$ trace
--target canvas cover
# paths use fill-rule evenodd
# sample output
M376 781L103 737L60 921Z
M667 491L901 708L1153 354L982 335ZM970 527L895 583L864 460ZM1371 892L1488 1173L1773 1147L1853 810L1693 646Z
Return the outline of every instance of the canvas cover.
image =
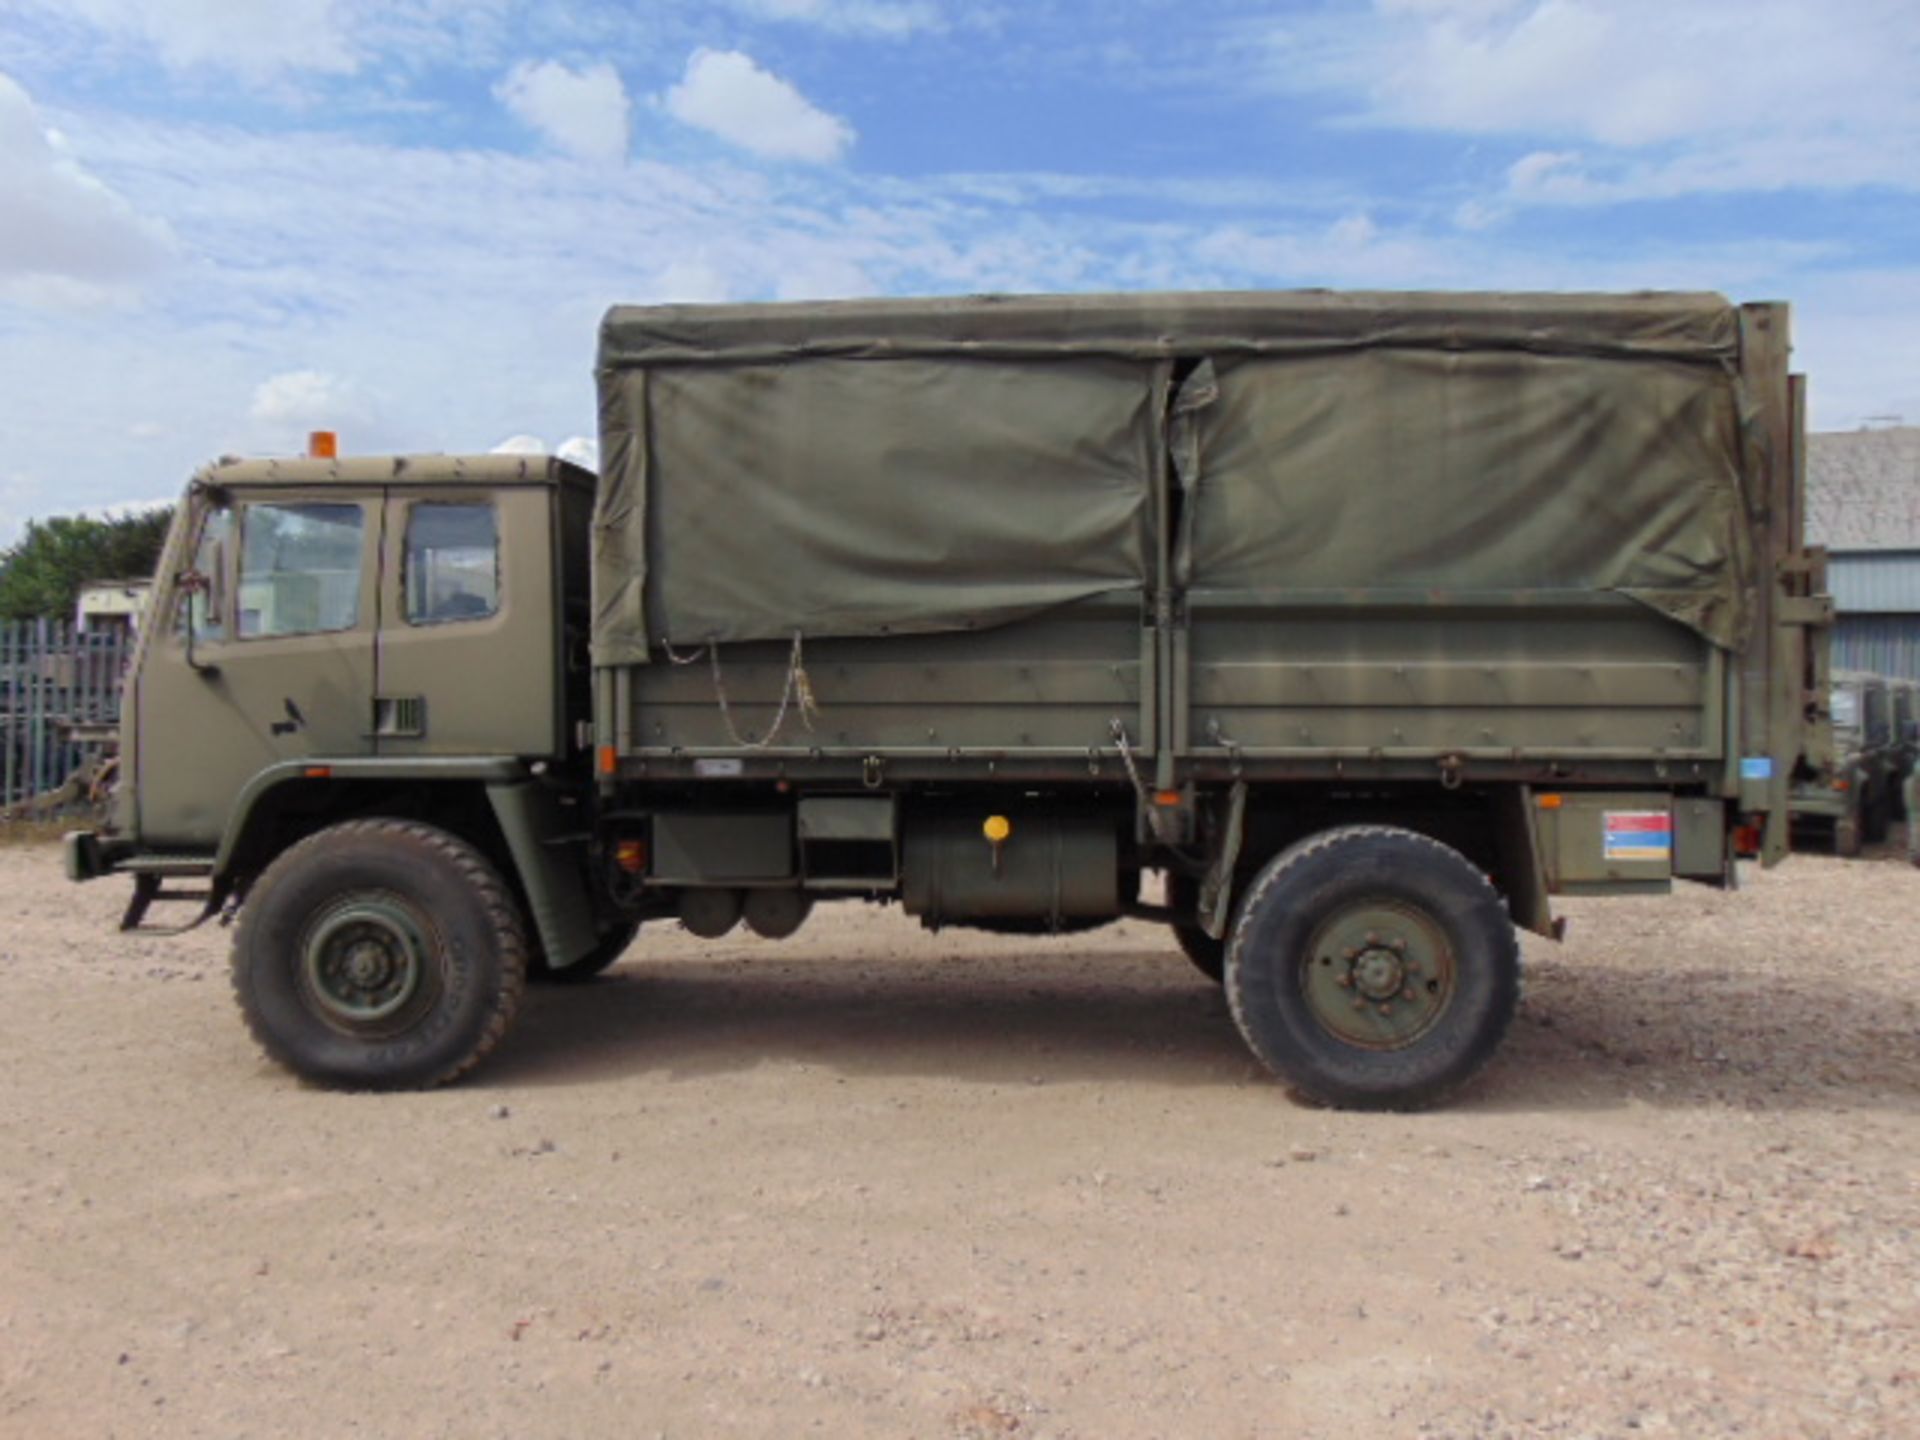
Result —
M660 644L956 630L993 625L1095 593L1156 586L1155 485L1183 486L1181 533L1170 538L1176 584L1210 588L1607 589L1643 599L1724 646L1739 643L1751 546L1742 494L1737 311L1719 296L1393 295L1298 292L952 299L613 309L603 323L599 369L603 471L595 524L595 657L599 664L643 663Z

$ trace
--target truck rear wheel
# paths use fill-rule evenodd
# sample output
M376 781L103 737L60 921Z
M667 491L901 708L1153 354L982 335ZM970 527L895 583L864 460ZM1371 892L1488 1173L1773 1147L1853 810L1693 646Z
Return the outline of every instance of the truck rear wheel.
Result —
M1227 994L1237 1024L1254 1053L1280 1078L1313 1102L1354 1109L1413 1109L1432 1104L1475 1074L1497 1048L1516 1010L1519 992L1519 949L1505 905L1485 876L1460 853L1424 835L1391 827L1350 826L1324 832L1290 847L1264 869L1247 892L1225 958Z
M446 831L408 820L360 820L333 826L301 841L276 858L251 889L236 932L232 957L233 988L250 1030L270 1057L303 1078L328 1087L357 1089L422 1088L450 1081L477 1064L503 1036L521 999L528 958L524 925L505 883L479 851Z

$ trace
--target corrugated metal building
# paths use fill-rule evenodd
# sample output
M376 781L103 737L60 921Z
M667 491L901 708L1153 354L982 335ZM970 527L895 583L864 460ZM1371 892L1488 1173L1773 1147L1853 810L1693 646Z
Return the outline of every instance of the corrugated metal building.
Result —
M1899 427L1814 435L1809 438L1807 532L1810 543L1826 545L1830 554L1830 587L1836 602L1833 661L1836 666L1920 679L1920 427Z

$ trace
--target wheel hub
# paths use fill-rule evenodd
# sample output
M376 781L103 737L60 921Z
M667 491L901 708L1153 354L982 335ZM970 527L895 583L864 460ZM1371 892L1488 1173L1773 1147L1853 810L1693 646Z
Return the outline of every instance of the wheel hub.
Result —
M1366 950L1353 962L1351 971L1354 986L1360 995L1370 1000L1383 1001L1398 995L1404 985L1405 969L1398 954L1389 949L1374 947Z
M362 897L337 905L309 930L303 946L302 963L307 990L324 1016L333 1024L359 1029L388 1020L404 1008L419 989L430 949L415 917L396 897Z
M1454 986L1454 959L1444 931L1432 918L1411 905L1384 900L1355 904L1330 917L1317 931L1303 966L1303 987L1316 1021L1341 1041L1366 1049L1397 1049L1412 1043L1439 1021L1451 1002Z

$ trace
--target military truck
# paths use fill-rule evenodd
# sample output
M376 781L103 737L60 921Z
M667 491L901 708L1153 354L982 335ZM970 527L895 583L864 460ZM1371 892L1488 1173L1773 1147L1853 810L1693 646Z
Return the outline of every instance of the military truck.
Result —
M1829 712L1833 741L1827 761L1800 778L1791 791L1790 814L1795 830L1831 844L1835 853L1849 859L1858 856L1864 844L1885 841L1899 791L1901 754L1895 722L1893 689L1884 676L1862 671L1836 671L1829 691Z
M891 901L923 923L1043 937L1133 917L1159 922L1214 982L1255 1055L1312 1100L1355 1108L1426 1105L1472 1076L1498 1045L1520 996L1519 930L1557 937L1552 897L1662 893L1677 879L1733 887L1737 857L1783 858L1791 778L1809 769L1829 607L1801 538L1801 386L1788 372L1787 309L1702 295L1444 295L1317 292L942 299L610 310L599 332L600 477L546 459L419 457L223 461L194 477L169 542L126 705L126 779L114 828L69 838L72 876L131 875L130 925L172 897L231 921L239 1007L269 1056L319 1084L428 1086L468 1072L508 1029L527 978L588 978L653 922L786 937L825 902Z

